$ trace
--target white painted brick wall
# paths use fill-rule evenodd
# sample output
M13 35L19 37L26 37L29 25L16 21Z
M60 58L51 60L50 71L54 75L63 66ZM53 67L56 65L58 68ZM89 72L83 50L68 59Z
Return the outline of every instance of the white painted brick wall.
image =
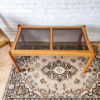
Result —
M19 24L28 25L43 25L41 26L47 25L60 26L79 25L83 25L83 24L87 26L87 28L90 40L93 41L100 41L100 0L0 0L0 28L2 28L6 33L12 42L14 40L17 29L17 25Z

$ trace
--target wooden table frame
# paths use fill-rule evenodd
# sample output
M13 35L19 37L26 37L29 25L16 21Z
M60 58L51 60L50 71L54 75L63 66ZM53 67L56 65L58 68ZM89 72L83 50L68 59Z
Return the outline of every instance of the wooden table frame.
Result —
M85 65L82 72L84 72L82 73L86 72L89 67L89 66L94 58L95 56L94 50L93 49L88 38L88 35L87 34L85 25L79 26L30 26L18 25L18 31L15 39L10 52L9 53L10 57L13 62L15 66L17 72L18 71L19 73L20 69L14 58L14 56L74 56L85 57L89 57L87 64ZM51 31L56 28L73 28L78 29L76 28L81 28L83 32L83 35L85 39L88 49L89 50L53 50L53 32ZM50 29L50 49L48 50L16 50L15 48L17 41L18 41L21 30L22 29L24 28L28 28L26 29L31 28L36 28L34 29L38 28L36 29L41 28ZM80 36L79 41L80 41L82 36Z

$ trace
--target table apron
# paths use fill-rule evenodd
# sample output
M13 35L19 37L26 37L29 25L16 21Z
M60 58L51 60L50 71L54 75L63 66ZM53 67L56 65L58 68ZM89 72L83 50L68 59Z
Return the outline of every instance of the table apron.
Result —
M76 56L85 57L89 57L93 55L94 55L94 53L86 50L82 50L84 51L80 50L79 51L77 50L11 50L12 57L13 56Z

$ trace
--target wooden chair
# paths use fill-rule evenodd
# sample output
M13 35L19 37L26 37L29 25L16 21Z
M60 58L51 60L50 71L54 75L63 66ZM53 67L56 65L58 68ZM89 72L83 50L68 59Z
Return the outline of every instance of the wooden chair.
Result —
M11 45L11 43L9 39L4 32L0 29L0 48L8 44L9 44L10 47Z

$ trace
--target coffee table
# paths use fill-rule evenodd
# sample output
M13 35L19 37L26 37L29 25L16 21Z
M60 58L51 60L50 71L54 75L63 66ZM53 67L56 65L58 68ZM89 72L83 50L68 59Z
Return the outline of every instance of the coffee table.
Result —
M21 71L20 68L16 62L14 58L16 56L72 56L83 57L87 57L89 58L86 64L83 69L83 73L87 71L89 66L94 58L95 56L94 50L93 49L89 41L88 36L86 31L86 27L85 25L79 26L32 26L18 25L18 32L17 32L15 40L13 44L10 52L9 53L10 57L14 64L16 69L16 71Z

